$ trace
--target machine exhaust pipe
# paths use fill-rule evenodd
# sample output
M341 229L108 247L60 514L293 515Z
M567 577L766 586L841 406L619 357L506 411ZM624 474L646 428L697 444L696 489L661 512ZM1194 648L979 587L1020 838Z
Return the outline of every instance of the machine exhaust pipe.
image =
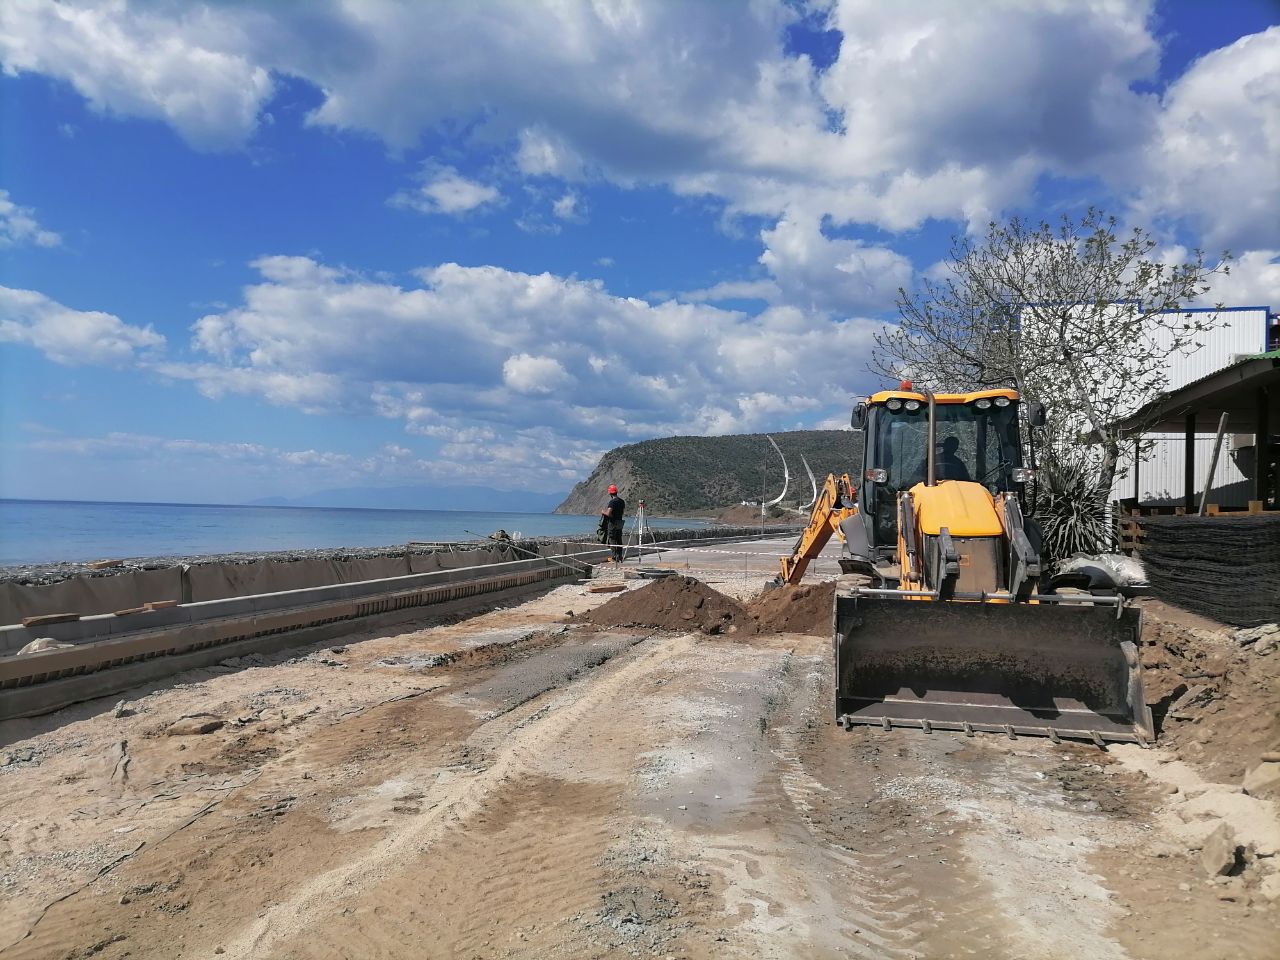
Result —
M924 394L928 402L927 413L928 420L927 433L927 463L926 486L931 487L936 486L936 400L933 391L926 387L916 387L915 389Z

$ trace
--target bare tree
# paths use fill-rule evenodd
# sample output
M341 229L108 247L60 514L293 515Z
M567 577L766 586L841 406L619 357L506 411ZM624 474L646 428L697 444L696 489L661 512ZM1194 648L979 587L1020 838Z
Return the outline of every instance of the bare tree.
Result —
M1229 253L1210 266L1199 249L1184 263L1171 264L1152 259L1158 242L1140 227L1118 237L1116 219L1092 208L1078 220L1064 216L1056 227L1044 221L1034 226L1019 219L989 224L984 238L953 237L944 280L924 282L916 292L899 291L900 323L879 335L871 369L891 377L909 376L936 389L966 390L1013 385L1029 400L1042 402L1050 412L1049 446L1069 456L1087 446L1095 466L1095 494L1106 499L1131 450L1117 423L1166 389L1169 356L1199 349L1199 338L1217 323L1216 313L1179 313L1178 309L1207 292L1213 275L1228 272Z

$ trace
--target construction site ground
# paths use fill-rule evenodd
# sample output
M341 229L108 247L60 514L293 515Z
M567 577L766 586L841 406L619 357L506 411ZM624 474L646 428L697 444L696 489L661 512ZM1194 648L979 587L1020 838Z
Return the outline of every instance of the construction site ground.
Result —
M106 701L0 727L0 958L710 957L1278 958L1280 950L1280 820L1266 752L1277 750L1278 654L1262 640L1242 646L1229 630L1149 605L1148 676L1164 719L1162 740L1152 749L865 728L847 732L832 724L831 644L824 618L834 564L825 558L809 574L814 586L755 599L787 539L647 557L703 581L626 579L618 569L453 623L422 621L275 655L234 660ZM626 587L625 594L589 593L603 582Z

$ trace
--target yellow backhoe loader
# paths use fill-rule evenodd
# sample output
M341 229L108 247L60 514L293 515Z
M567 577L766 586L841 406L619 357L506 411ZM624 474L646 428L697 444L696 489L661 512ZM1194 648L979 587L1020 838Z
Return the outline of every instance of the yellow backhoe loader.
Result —
M833 618L837 721L847 728L861 724L998 733L1103 741L1149 741L1155 737L1150 712L1144 701L1139 659L1141 614L1118 597L1041 592L1039 528L1023 511L1034 470L1023 464L1022 420L1040 426L1044 409L1032 404L1023 417L1018 392L1004 389L935 394L904 381L898 389L877 393L854 408L853 426L864 433L863 465L857 478L829 476L791 555L781 559L781 582L796 583L833 534L843 541Z

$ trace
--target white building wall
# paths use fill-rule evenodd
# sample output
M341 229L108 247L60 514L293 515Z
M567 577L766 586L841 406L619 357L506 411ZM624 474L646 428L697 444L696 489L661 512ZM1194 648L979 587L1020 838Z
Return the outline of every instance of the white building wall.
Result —
M1246 357L1265 352L1268 344L1268 307L1263 307L1224 308L1218 312L1216 327L1196 338L1203 346L1190 354L1174 353L1168 359L1169 390L1178 389L1212 374ZM1140 503L1181 505L1184 501L1185 473L1185 436L1179 433L1149 433L1145 438L1155 446L1145 457L1138 471L1138 495ZM1208 501L1224 506L1246 507L1251 496L1248 475L1240 469L1240 459L1252 471L1252 438L1247 438L1247 449L1236 445L1232 434L1227 433L1211 485ZM1203 486L1215 439L1213 435L1198 435L1195 441L1195 487L1197 495ZM1112 500L1132 498L1135 494L1133 473L1115 483ZM1213 316L1213 311L1196 310L1179 312L1188 317ZM1169 333L1157 330L1155 340L1168 342Z
M1177 317L1214 319L1214 328L1194 338L1201 346L1190 353L1171 353L1167 359L1168 391L1181 388L1244 359L1267 351L1269 343L1280 343L1280 321L1270 316L1268 306L1225 307L1217 311L1200 308L1173 312ZM1140 503L1181 505L1184 501L1185 467L1183 434L1148 433L1146 439L1153 442L1138 471L1138 495ZM1241 437L1238 445L1230 433L1226 434L1210 488L1209 502L1224 506L1246 507L1250 498L1253 457L1252 437ZM1201 435L1195 439L1195 487L1197 495L1202 488L1215 440L1214 435ZM1129 499L1136 496L1133 471L1114 483L1111 500ZM1154 349L1167 348L1173 335L1153 321L1146 336ZM1024 312L1022 319L1024 326L1034 321L1031 315ZM1134 409L1146 400L1135 397Z
M1190 354L1174 353L1168 359L1169 390L1177 389L1218 371L1245 357L1266 352L1268 340L1268 307L1244 307L1240 308L1224 308L1218 312L1216 326L1195 339L1204 346ZM1175 316L1181 315L1190 318L1214 316L1211 310L1179 311ZM1171 339L1168 331L1156 330L1152 337L1159 343L1167 344Z
M1185 469L1185 439L1182 434L1155 433L1146 435L1146 440L1154 442L1153 448L1144 458L1137 472L1138 502L1149 505L1182 505L1184 501ZM1240 469L1240 461L1252 471L1252 436L1243 438L1250 446L1237 446L1233 434L1226 433L1211 484L1208 502L1218 505L1245 508L1252 496L1248 475ZM1200 435L1195 440L1195 491L1198 499L1210 461L1215 440L1214 435ZM1135 497L1135 479L1132 470L1127 476L1117 480L1112 491L1112 501Z
M1145 331L1139 335L1142 350L1166 355L1167 390L1175 390L1218 371L1246 357L1266 352L1269 333L1268 306L1249 307L1199 308L1168 312L1150 320ZM1192 336L1200 346L1188 352L1168 352L1176 335L1161 323L1193 323L1198 319L1214 323L1214 328ZM1125 382L1136 376L1142 358L1120 359L1100 385L1103 390L1114 390L1123 396ZM1033 338L1037 337L1036 315L1024 310L1021 320L1023 328ZM1128 408L1122 405L1116 412L1121 415L1134 412L1149 400L1149 396L1134 395ZM1118 314L1129 309L1127 305L1118 303L1108 307Z

